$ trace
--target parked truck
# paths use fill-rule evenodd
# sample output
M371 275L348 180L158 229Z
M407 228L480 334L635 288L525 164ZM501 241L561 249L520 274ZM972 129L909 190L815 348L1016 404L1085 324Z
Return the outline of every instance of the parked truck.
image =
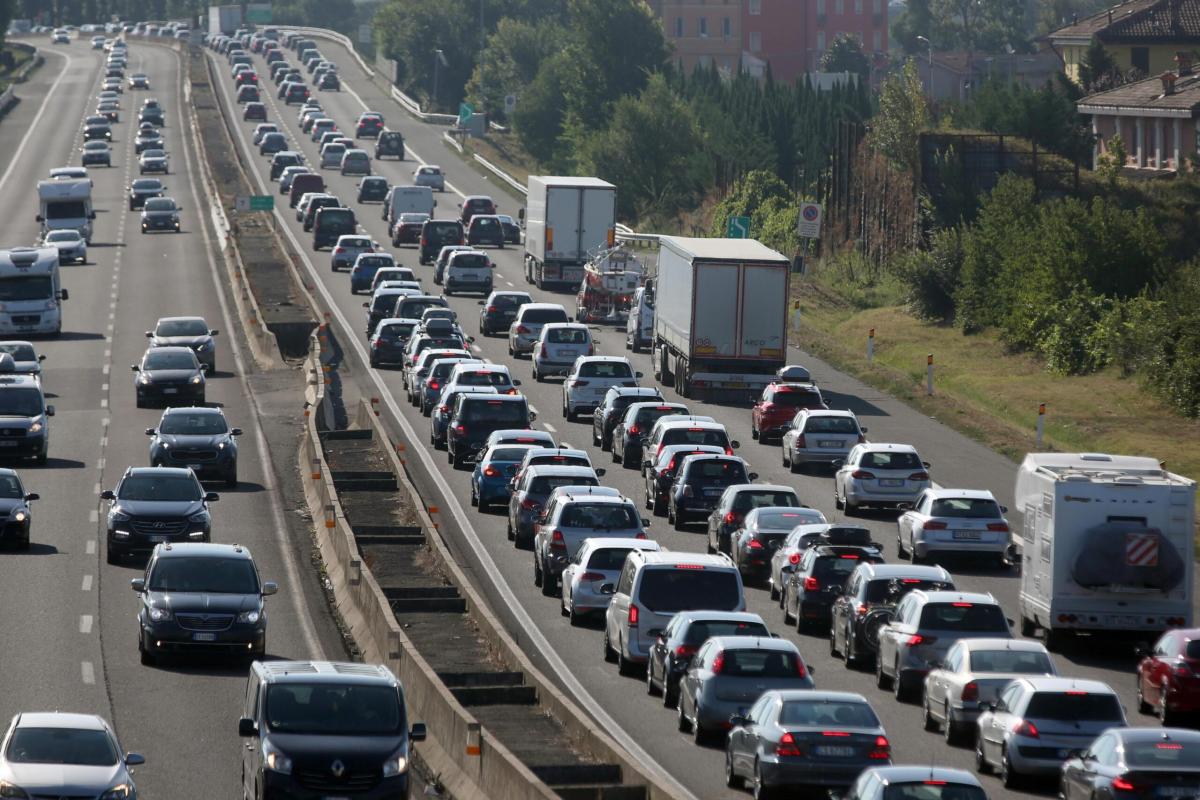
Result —
M1129 635L1151 641L1168 628L1192 627L1194 531L1196 482L1165 470L1154 458L1087 453L1040 453L1027 455L1017 474L1015 500L1024 517L1019 543L1021 551L1020 621L1022 635L1029 636L1043 628L1047 649L1058 650L1065 635L1102 634L1106 643L1115 635Z
M527 281L541 288L552 286L576 291L584 278L584 266L592 256L615 245L616 188L612 184L596 178L584 177L532 176L528 178L527 206L525 212L525 276Z
M95 214L92 204L92 181L86 178L69 180L44 180L38 182L39 210L36 220L39 224L42 236L52 230L66 229L77 230L90 245L92 236L92 227Z
M773 379L775 371L786 363L787 309L790 264L787 258L755 240L693 238L662 236L656 280L652 356L655 377L685 397L732 398L742 399L750 392L759 392Z
M233 35L242 24L242 5L237 5L208 6L208 32L211 36L222 35Z

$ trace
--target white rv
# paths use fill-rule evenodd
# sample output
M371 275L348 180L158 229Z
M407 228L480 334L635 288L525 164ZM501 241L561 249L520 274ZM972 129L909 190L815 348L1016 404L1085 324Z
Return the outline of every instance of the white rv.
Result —
M22 248L0 250L0 335L23 334L60 334L62 325L61 304L68 298L68 291L61 287L58 250L54 247Z
M1149 640L1168 628L1192 626L1195 482L1164 470L1154 458L1086 453L1079 454L1041 453L1027 455L1017 475L1015 498L1024 518L1021 534L1022 568L1019 598L1022 635L1031 636L1038 627L1044 629L1048 649L1056 649L1065 633L1133 634Z
M90 245L92 236L92 222L95 218L92 202L92 181L88 179L40 180L37 185L40 204L40 209L36 219L40 223L42 236L52 230L66 229L77 230Z

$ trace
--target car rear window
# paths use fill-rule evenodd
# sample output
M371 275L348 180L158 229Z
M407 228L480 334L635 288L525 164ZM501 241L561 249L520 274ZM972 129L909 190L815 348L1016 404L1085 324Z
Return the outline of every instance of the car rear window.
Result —
M867 588L866 599L868 603L873 604L883 603L894 604L900 600L903 596L914 589L929 590L938 590L953 589L952 585L946 583L915 578L894 578L890 579L879 579L870 581Z
M891 783L884 790L882 800L987 800L987 795L981 787L968 784L948 782L937 780L931 780L914 783Z
M471 254L460 254L454 257L451 262L451 266L455 268L488 268L490 264L487 256L480 254Z
M931 515L937 517L965 518L974 519L994 519L1000 517L1001 513L998 505L994 500L973 498L947 498L932 501Z
M660 442L664 445L708 445L726 448L728 444L727 436L723 430L708 428L675 428L664 432Z
M856 728L870 728L879 726L879 720L869 705L861 702L830 700L819 700L807 701L800 700L784 702L779 717L780 724L784 726Z
M1024 674L1054 674L1053 666L1048 655L1042 652L1001 649L1003 650L975 650L970 653L970 671L975 672L994 672Z
M637 602L653 612L666 613L703 609L725 611L737 610L742 602L740 586L735 572L727 568L713 568L701 565L680 565L644 568Z
M746 476L744 466L741 462L722 459L701 459L692 461L688 466L686 480L704 483L728 485L745 482Z
M770 637L770 632L763 623L747 621L718 620L704 621L697 620L689 624L684 634L684 643L693 646L698 646L710 637L717 636L757 636Z
M1025 713L1026 718L1076 722L1101 722L1106 721L1123 722L1120 704L1116 696L1111 694L1080 692L1036 692L1030 700Z
M615 571L622 569L628 553L632 552L632 548L602 548L592 552L586 565L588 569Z
M559 322L568 322L567 315L564 309L558 308L539 308L526 310L520 319L524 322L528 323L541 324Z
M405 339L410 335L414 325L409 323L393 323L380 328L379 333L381 338L390 340Z
M397 316L407 318L420 319L426 309L433 307L442 307L443 303L433 299L405 299L397 308Z
M917 454L910 452L899 452L881 451L864 453L859 466L881 469L923 469L923 466Z
M816 559L812 567L812 574L820 582L827 585L831 583L844 584L846 578L851 574L861 561L867 561L872 560L864 554L838 554L840 555L823 556Z
M574 344L585 345L589 342L590 338L587 330L574 328L558 328L547 331L546 340L551 343L558 344Z
M1009 635L1009 628L1001 608L997 605L989 603L978 603L961 602L957 603L931 603L924 606L919 626L923 629L950 631L968 631L978 633L996 632Z
M733 502L732 507L735 511L744 512L755 508L776 506L789 507L799 507L800 503L794 492L765 490L764 491L752 490L739 492Z
M758 511L757 524L760 529L785 529L789 531L796 526L810 521L810 517L804 514L779 510Z
M468 371L460 374L456 381L459 385L474 386L491 386L505 388L512 386L511 379L507 373L496 371Z
M503 447L495 448L490 452L489 460L493 461L508 462L516 463L521 461L528 449L528 446L520 446L518 447Z
M516 308L523 304L531 302L531 298L527 295L518 296L514 295L496 295L491 298L489 305L494 306L498 309L507 310Z
M629 363L618 361L601 361L597 362L587 362L580 366L579 377L588 377L618 379L632 378L632 371Z
M853 435L858 433L857 423L853 419L846 417L829 417L815 416L807 419L803 429L807 433L824 433Z
M560 522L565 527L596 529L614 529L633 528L638 526L639 520L635 510L631 505L608 503L572 503L561 513Z
M397 295L384 293L376 295L372 303L371 311L375 312L380 312L388 308L394 302Z
M764 678L776 678L797 677L800 671L798 661L798 657L795 653L770 649L752 649L725 650L720 675L724 677Z
M818 392L799 390L782 390L775 392L772 396L771 401L774 405L791 408L823 408L821 398Z
M529 415L524 400L472 399L464 402L459 419L466 424L486 422L493 425L500 425L504 427L510 427L527 424Z
M1200 744L1194 741L1180 741L1176 739L1165 741L1156 738L1155 740L1139 741L1124 741L1125 760L1128 765L1137 768L1182 768L1192 772L1200 761Z
M558 476L540 476L532 480L528 491L532 494L547 495L555 488L562 486L582 485L587 486L594 486L599 485L597 480L588 476L566 475Z
M427 222L422 229L422 235L433 243L437 243L453 241L458 241L463 235L461 223L453 222Z

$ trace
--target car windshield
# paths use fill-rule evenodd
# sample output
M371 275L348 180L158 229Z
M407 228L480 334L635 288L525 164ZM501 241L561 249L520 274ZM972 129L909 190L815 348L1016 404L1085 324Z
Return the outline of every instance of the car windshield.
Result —
M142 366L142 370L195 370L198 365L194 356L189 352L152 352L148 353Z
M63 230L51 231L45 239L49 242L77 242L82 238L77 231Z
M451 266L457 268L489 268L489 261L486 255L470 253L456 255L451 262Z
M258 577L251 561L243 558L207 557L175 557L158 559L153 567L147 582L147 589L156 592L230 594L248 595L259 593Z
M117 763L118 753L110 736L104 730L59 728L18 727L14 730L5 754L6 760L16 763L73 765L84 766L111 766Z
M624 379L633 377L631 368L628 363L620 361L601 361L599 362L587 362L582 364L578 373L579 377L596 378Z
M681 611L702 609L726 611L737 610L743 600L736 573L730 569L710 569L700 565L684 565L646 569L643 573L638 601L648 609L658 613L673 613Z
M967 784L931 780L914 783L891 783L884 789L882 800L987 800L987 795L981 787Z
M41 391L32 387L2 387L0 391L0 416L36 417L43 413L43 401Z
M165 337L188 336L207 336L209 332L206 321L199 319L188 319L186 320L165 320L158 323L155 332L156 336Z
M771 403L776 406L791 408L823 408L819 393L814 391L800 390L781 390L773 393Z
M751 490L739 492L733 502L732 507L734 511L744 512L754 508L775 506L780 507L799 507L800 503L794 492L788 491L766 490Z
M684 645L698 646L710 637L717 636L757 636L770 637L770 632L763 623L749 621L717 620L695 621L689 624L684 634Z
M118 499L129 501L152 501L173 502L196 501L203 499L203 492L198 481L192 476L160 475L131 475L122 481L117 493Z
M160 149L148 149L143 152L143 159L149 159L164 158L166 155L164 151Z
M105 152L109 150L107 143L100 141L92 141L84 144L84 149L89 152Z
M874 728L879 726L879 720L868 704L860 702L829 700L813 701L798 700L784 702L779 715L779 724L784 727L796 726L807 727Z
M14 475L0 475L0 498L9 499L22 499L24 496L24 491L19 479Z
M1124 725L1120 703L1115 695L1104 693L1091 693L1084 691L1050 692L1036 692L1030 700L1024 715L1026 718L1043 719L1070 722L1105 722L1110 721L1116 724Z
M15 301L44 300L52 298L54 293L52 278L48 275L27 275L8 277L0 279L0 301Z
M429 214L417 213L402 213L400 216L400 222L408 224L420 224L429 218Z
M503 372L495 371L469 371L460 374L456 381L459 385L472 386L490 386L506 388L512 385L509 375Z
M191 412L176 412L164 416L160 424L159 432L165 434L192 435L215 435L225 433L229 430L225 419L222 414Z
M660 443L666 445L707 445L723 447L727 446L727 437L722 429L698 428L677 428L664 432Z
M399 735L403 733L405 722L397 690L389 686L324 683L302 684L287 683L270 686L267 690L265 712L270 730L275 732L324 736L372 736Z
M846 417L830 417L816 416L808 418L804 426L804 433L822 433L856 435L859 431L854 419Z
M968 498L944 498L933 501L930 515L936 517L964 518L975 519L995 519L1000 517L1001 513L997 503L990 499Z
M175 206L174 201L169 198L153 198L146 201L145 210L149 212L160 212L175 211Z
M912 452L877 451L863 453L859 465L865 468L907 470L911 469L922 470L923 466L917 454Z
M547 330L546 336L546 340L551 343L558 344L573 344L586 345L590 340L590 335L586 329L572 328L552 328Z
M988 633L1002 633L1009 636L1009 627L1002 610L998 605L987 603L953 602L955 603L929 603L922 611L919 627L923 629L950 631L969 631L977 634Z
M970 671L975 672L993 672L1023 674L1054 674L1053 666L1047 654L1034 651L1017 651L1005 649L1001 650L975 650L970 653Z
M634 508L623 504L571 503L563 511L560 518L560 524L567 527L596 529L639 528L639 518Z
M1200 744L1195 741L1180 741L1176 739L1165 741L1156 737L1152 740L1136 741L1125 741L1123 745L1126 763L1133 768L1157 768L1194 770L1200 761Z
M528 422L528 413L524 401L483 400L474 399L464 402L459 419L466 424L487 422L491 426L512 427L523 425Z
M724 650L722 667L719 674L721 678L731 677L752 678L756 679L797 677L800 673L797 654L785 651L770 649L745 649Z
M157 179L138 179L133 181L131 189L140 190L158 190L162 189L162 183Z

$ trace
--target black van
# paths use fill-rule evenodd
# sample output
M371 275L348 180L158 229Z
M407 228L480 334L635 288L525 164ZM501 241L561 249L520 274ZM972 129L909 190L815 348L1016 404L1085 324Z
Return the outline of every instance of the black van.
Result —
M464 227L459 221L430 219L425 221L422 227L419 242L419 263L423 265L429 263L438 256L444 246L466 244Z
M353 210L345 207L325 207L319 209L316 214L313 226L313 247L317 250L335 245L340 236L355 233L356 229L356 220Z

